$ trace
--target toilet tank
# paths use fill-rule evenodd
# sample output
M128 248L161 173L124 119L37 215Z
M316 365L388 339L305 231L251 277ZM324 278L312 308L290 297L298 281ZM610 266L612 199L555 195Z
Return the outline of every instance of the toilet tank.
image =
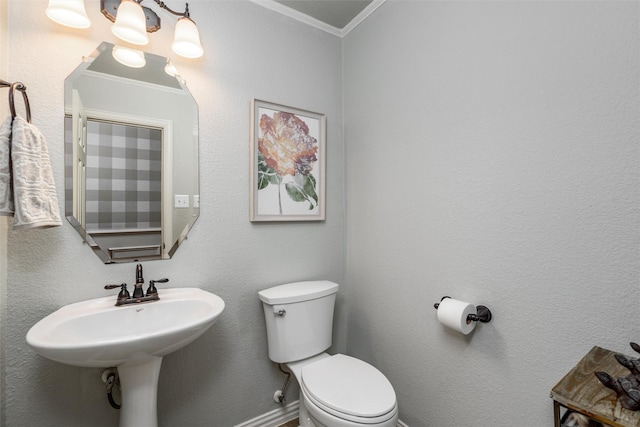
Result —
M279 363L285 363L304 359L322 353L331 346L334 307L338 284L328 281L306 281L286 284L270 288L259 292L259 297L263 304L267 333L269 357L272 361Z

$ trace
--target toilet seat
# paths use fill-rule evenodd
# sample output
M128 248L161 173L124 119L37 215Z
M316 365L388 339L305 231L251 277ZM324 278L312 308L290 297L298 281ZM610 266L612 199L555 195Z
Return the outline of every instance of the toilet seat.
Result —
M386 377L376 368L365 362L346 355L338 354L312 363L303 367L301 374L301 388L309 402L326 412L338 418L361 424L380 424L397 415L397 408L395 391Z

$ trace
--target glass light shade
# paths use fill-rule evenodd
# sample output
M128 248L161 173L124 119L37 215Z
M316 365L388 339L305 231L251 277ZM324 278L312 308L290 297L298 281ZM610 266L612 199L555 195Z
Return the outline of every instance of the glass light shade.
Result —
M200 58L203 54L203 49L200 42L199 32L194 22L190 18L183 17L178 20L176 24L174 40L172 46L172 50L179 55L188 58Z
M138 45L144 45L149 43L149 38L146 29L146 18L141 5L131 0L124 0L118 8L115 22L111 28L112 33L119 38L127 42Z
M112 52L112 56L120 63L126 66L133 68L143 68L146 64L146 60L143 52L141 51L116 45L114 45Z
M169 76L176 77L178 74L178 72L175 66L171 61L168 57L164 70Z
M75 28L86 28L90 27L91 23L88 17L85 9L84 0L49 0L48 6L46 10L46 15L53 21L65 26Z

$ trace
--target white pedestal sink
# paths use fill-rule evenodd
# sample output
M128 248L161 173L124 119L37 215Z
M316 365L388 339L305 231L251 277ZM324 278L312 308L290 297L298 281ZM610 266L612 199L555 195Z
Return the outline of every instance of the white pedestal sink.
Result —
M117 367L121 383L122 397L120 427L157 427L157 389L162 357L189 344L205 332L215 321L225 308L224 302L220 297L197 288L174 288L160 290L160 301L115 307L116 295L104 297L67 305L42 319L29 330L26 336L27 343L42 356L66 364L85 367Z

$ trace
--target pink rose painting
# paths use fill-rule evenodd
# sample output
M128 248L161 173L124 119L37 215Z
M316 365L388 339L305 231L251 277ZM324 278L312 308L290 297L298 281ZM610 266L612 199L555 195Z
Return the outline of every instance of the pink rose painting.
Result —
M257 108L254 112L254 124L255 128L254 143L256 151L257 173L253 189L257 194L257 215L317 215L320 210L319 183L321 157L320 130L324 122L324 115L321 119L285 109Z

